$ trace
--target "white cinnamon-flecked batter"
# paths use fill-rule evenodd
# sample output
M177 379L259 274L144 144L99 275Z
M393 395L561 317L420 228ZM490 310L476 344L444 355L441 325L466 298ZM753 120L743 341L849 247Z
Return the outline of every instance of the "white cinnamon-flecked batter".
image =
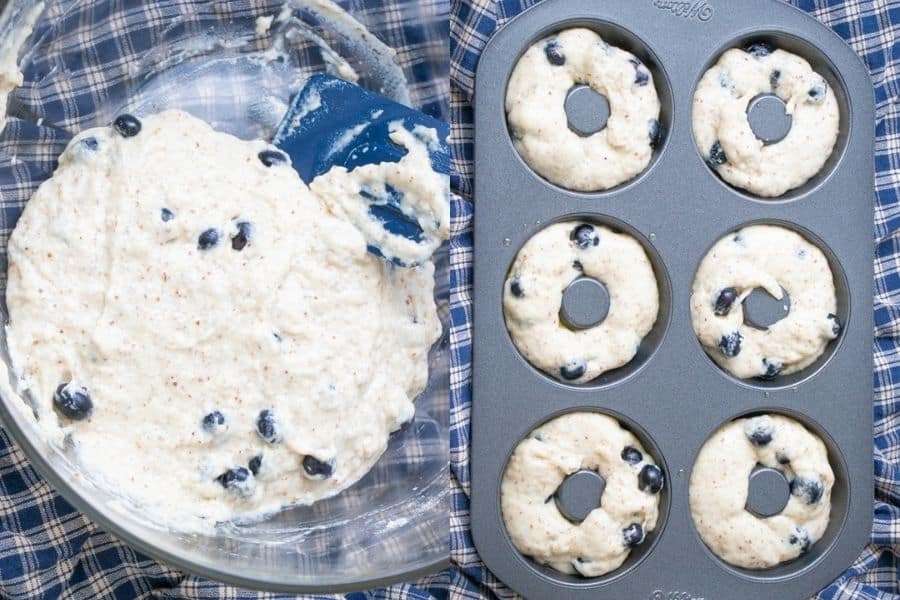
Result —
M736 420L720 428L704 445L694 465L690 480L690 504L694 523L702 539L715 554L730 564L749 569L768 568L800 556L821 538L827 527L831 508L830 499L834 478L824 443L795 420L776 415L764 415L756 417ZM745 508L748 496L748 478L757 464L782 471L790 485L791 495L782 513L766 518L759 517Z
M659 121L660 106L652 75L646 66L631 53L606 43L595 31L583 28L565 30L535 43L521 57L513 70L506 93L506 108L508 123L516 148L526 163L540 175L558 185L575 191L596 191L608 189L633 179L647 167L660 134ZM570 130L564 104L569 91L578 84L587 85L609 100L610 115L605 128L588 136L582 136Z
M786 51L772 48L764 43L755 43L744 49L732 49L725 52L716 64L705 73L697 87L693 102L693 126L695 141L702 156L727 182L763 197L776 197L802 185L819 172L833 151L839 133L839 111L834 92L823 77L814 71L807 61ZM749 103L760 94L775 94L786 103L786 112L792 119L790 131L782 141L767 145L752 132L746 113Z
M836 314L836 295L833 276L826 258L821 250L794 231L779 226L758 225L744 228L719 240L702 260L694 280L691 299L692 320L695 333L708 353L720 366L739 378L760 377L770 379L799 371L813 363L825 350L829 342L840 334L842 325ZM790 309L785 317L763 330L745 323L742 301L756 288L763 288L775 299L783 298L782 287L790 298Z
M513 544L524 554L561 572L596 577L615 570L625 561L632 549L644 542L646 535L655 529L658 516L659 493L664 485L664 475L632 433L622 428L615 419L602 414L579 412L559 417L535 429L516 447L504 473L501 488L501 503L503 518ZM584 469L596 471L607 481L600 506L589 513L583 522L575 523L565 518L554 500L557 489L567 476Z
M14 365L30 392L40 425L55 442L65 441L88 476L140 505L149 518L181 528L185 517L200 517L210 522L267 512L291 503L309 503L342 490L364 475L384 451L390 433L413 416L413 399L427 384L427 352L441 331L433 297L433 264L400 270L369 254L364 236L350 223L334 218L302 182L283 154L262 141L240 141L183 112L169 111L141 119L119 117L114 127L92 129L77 136L60 158L58 170L32 196L9 241L8 334Z
M625 365L634 358L642 341L656 322L659 306L657 281L647 255L638 241L628 235L614 232L610 228L577 221L571 221L550 225L532 237L519 251L505 284L503 305L507 328L516 347L531 364L558 379L573 383L584 383L594 379L606 371ZM608 314L600 324L587 329L577 330L567 327L561 319L560 312L563 293L572 282L582 277L590 277L602 282L608 291L610 302Z

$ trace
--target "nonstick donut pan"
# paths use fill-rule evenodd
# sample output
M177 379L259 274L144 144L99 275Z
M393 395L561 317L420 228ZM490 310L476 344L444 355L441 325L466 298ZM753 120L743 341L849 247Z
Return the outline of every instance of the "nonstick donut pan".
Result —
M472 528L477 549L487 566L510 587L529 598L592 598L665 600L807 598L833 581L859 554L871 531L873 492L872 440L873 220L873 92L864 64L838 36L800 11L778 0L674 2L662 0L546 0L517 16L489 41L478 66L475 99L475 248L472 449ZM578 409L612 415L635 434L665 474L657 527L618 570L596 578L566 575L538 564L514 548L502 518L500 492L503 471L516 445L536 427L555 417ZM660 138L648 167L636 179L598 194L572 192L547 182L524 162L513 145L504 110L507 81L518 59L531 44L557 31L578 26L594 29L608 42L632 52L651 70L661 103ZM633 235L644 247L657 276L660 309L657 321L631 362L584 385L568 385L537 370L518 352L506 327L503 308L504 283L520 248L549 223L582 219ZM816 362L799 372L771 380L735 378L718 367L702 348L692 328L690 305L692 283L701 259L718 239L745 226L772 223L795 230L823 251L831 266L843 330ZM717 558L700 539L690 514L689 483L692 467L703 444L720 426L737 418L758 413L782 414L798 420L825 442L835 477L829 526L823 537L798 559L764 570L736 568ZM840 107L840 132L833 154L820 173L803 186L775 199L763 199L725 183L706 163L694 144L691 120L692 97L700 77L726 49L762 41L801 56L827 79ZM763 513L783 506L784 482L774 473L759 469L752 474L749 501ZM599 483L584 475L556 496L569 518L588 512ZM609 300L597 294L601 309L591 306L589 285L563 303L570 321L592 323L604 315ZM759 137L771 141L785 134L778 109L760 101L750 119ZM582 92L569 100L572 130L596 128L592 115L607 110ZM772 309L758 293L744 305L753 320L766 321Z

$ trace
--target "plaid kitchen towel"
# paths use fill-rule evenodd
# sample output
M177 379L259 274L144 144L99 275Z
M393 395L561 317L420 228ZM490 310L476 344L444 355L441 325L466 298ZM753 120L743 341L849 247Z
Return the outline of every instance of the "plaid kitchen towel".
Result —
M875 153L876 214L875 219L875 328L872 341L875 358L874 439L875 500L870 544L856 561L839 579L816 596L822 600L886 600L900 598L900 443L900 241L900 31L900 3L895 0L792 0L792 4L814 16L844 38L867 64L875 91L877 123ZM451 13L451 109L454 145L454 189L462 198L454 204L455 235L452 241L451 304L453 367L451 373L451 468L454 490L451 526L452 569L449 576L452 598L509 598L515 595L488 571L476 553L469 530L469 417L471 398L471 348L473 129L472 99L477 62L484 46L497 29L538 0L457 0Z
M22 63L25 82L9 96L11 119L0 140L0 249L5 248L9 234L28 196L52 172L57 158L75 131L112 120L111 112L119 109L147 79L141 79L145 65L172 59L169 55L154 55L156 51L169 52L178 40L212 38L226 52L268 47L264 40L231 38L217 32L230 31L241 37L255 30L256 18L279 13L284 0L46 0L47 8L25 46L41 48ZM0 428L0 599L68 598L90 600L97 598L230 598L239 599L285 597L241 590L176 571L133 550L86 519L40 477L8 434ZM449 110L448 20L449 0L337 0L346 9L397 52L396 61L407 77L412 105L445 121ZM447 572L407 584L343 596L352 599L418 599L447 598ZM239 80L224 86L221 78L186 108L203 116L205 108L217 106L226 127L230 98L237 99ZM312 49L302 64L314 69L322 58ZM178 88L163 90L173 96Z

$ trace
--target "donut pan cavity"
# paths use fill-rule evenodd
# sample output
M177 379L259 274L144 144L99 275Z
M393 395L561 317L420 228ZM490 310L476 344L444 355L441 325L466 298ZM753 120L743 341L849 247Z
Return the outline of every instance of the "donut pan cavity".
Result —
M777 597L784 600L808 598L836 578L856 558L868 539L872 517L872 359L873 93L865 66L840 38L809 16L778 0L678 3L656 0L546 0L513 19L491 39L479 62L475 97L475 253L472 448L472 528L476 547L490 570L526 598L632 598L649 600ZM575 410L591 410L613 415L638 436L667 476L657 529L618 570L594 579L567 576L534 563L515 549L507 534L500 508L500 482L509 457L520 439L548 419ZM660 97L662 136L648 168L633 180L603 193L576 193L548 183L526 165L512 145L503 109L507 82L518 58L532 43L556 31L578 26L594 29L608 41L635 53L651 70ZM588 384L575 387L553 380L530 365L515 348L506 329L502 305L504 281L520 247L547 224L569 219L599 223L633 235L644 245L656 273L660 292L660 319L633 362ZM734 379L708 358L692 330L689 301L695 271L706 252L719 238L748 224L771 223L795 229L824 251L832 267L844 330L817 362L797 374L769 382ZM831 521L824 537L799 559L767 570L749 571L727 565L706 548L695 529L690 513L688 484L694 459L709 436L721 425L738 417L765 412L779 413L797 419L825 441L836 480L833 490ZM691 122L692 97L698 80L724 50L762 40L806 58L827 79L840 104L841 128L835 151L819 175L781 198L766 200L728 185L709 169L694 144Z

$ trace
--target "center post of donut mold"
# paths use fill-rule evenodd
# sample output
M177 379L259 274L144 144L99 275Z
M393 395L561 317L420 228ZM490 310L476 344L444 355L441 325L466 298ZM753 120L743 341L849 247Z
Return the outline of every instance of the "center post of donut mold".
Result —
M747 114L749 125L755 136L766 145L774 144L783 140L791 130L792 124L792 116L786 112L786 104L778 95L769 93L764 93L755 97L748 103Z
M606 487L606 480L599 472L587 469L583 469L567 476L560 485L554 496L558 508L565 518L576 524L584 521L593 510L601 506L603 493Z
M763 518L774 516L782 512L787 505L790 495L790 485L784 475L778 470L760 465L756 465L749 477L748 494L746 509Z
M565 99L564 108L570 129L577 134L584 137L592 135L605 129L610 115L610 106L607 98L587 85L575 85L569 91Z
M602 323L607 317L610 307L610 295L604 284L595 278L587 277L580 277L571 283L563 292L560 313L561 320L570 327L577 330L592 328Z
M788 316L791 304L790 297L786 290L782 287L782 297L779 301L762 288L755 288L745 299L742 304L744 312L744 323L759 330L766 330L774 324Z

